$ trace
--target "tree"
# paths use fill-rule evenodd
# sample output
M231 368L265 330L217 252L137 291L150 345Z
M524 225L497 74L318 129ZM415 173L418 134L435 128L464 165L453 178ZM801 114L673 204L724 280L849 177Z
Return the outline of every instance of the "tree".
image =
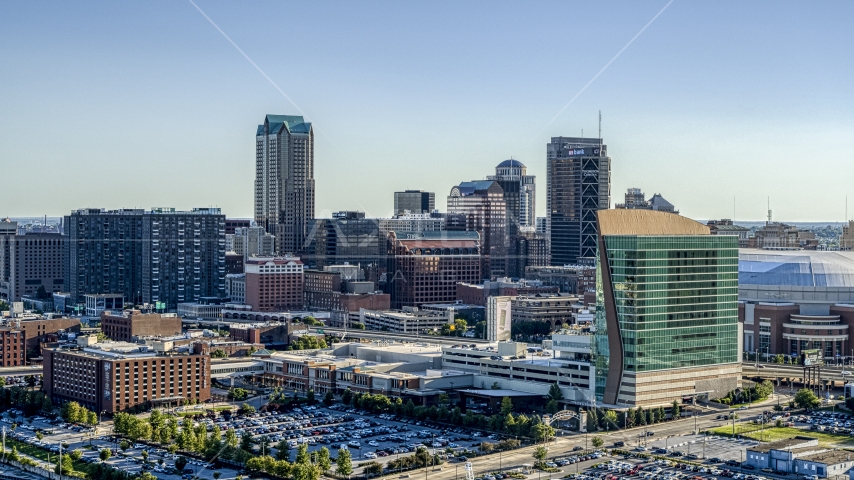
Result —
M317 452L316 463L323 473L327 471L331 468L331 462L329 450L325 447L321 447Z
M217 471L213 473L213 477L215 480L219 480L220 477L221 479L222 472Z
M808 389L801 389L796 393L794 400L796 406L800 408L809 409L818 407L821 403L820 399L814 394L812 390Z
M323 404L328 407L332 405L334 402L334 394L330 391L325 394L323 401Z
M313 389L309 389L307 393L306 400L308 405L313 405L316 403L314 390Z
M548 450L546 447L542 446L538 446L534 451L532 455L537 461L539 463L540 463L546 458L548 454Z
M276 454L275 456L276 460L290 461L291 450L288 444L287 440L283 439L276 444Z
M617 429L620 427L617 424L617 415L615 411L611 410L607 410L603 415L602 419L607 431L613 426Z
M104 448L99 451L99 456L100 460L105 461L107 461L110 457L111 459L112 454L111 450L108 448Z
M183 456L180 456L175 460L174 465L175 463L175 468L180 471L183 471L186 466L188 462L187 458Z
M42 440L44 438L44 434L40 431L38 432L36 432L36 437L38 440Z
M550 386L549 390L547 395L550 400L556 400L554 401L562 400L563 396L559 386L555 383Z
M248 391L242 388L233 388L228 391L227 398L230 400L238 401L243 400L247 398L249 393Z
M69 455L73 461L78 461L83 457L83 453L81 449L76 449L72 451L71 451Z
M554 428L548 425L542 423L538 423L531 428L531 433L534 438L535 442L546 442L553 438L555 434Z
M512 400L508 397L503 397L501 403L500 412L502 416L505 416L513 411L513 405Z
M676 420L680 418L681 414L681 409L679 404L675 399L672 403L671 413L672 419Z
M209 355L213 358L225 358L229 355L222 349L214 349Z
M55 473L60 474L69 475L73 470L73 462L71 456L67 454L63 454L54 470Z
M594 448L600 448L604 443L604 441L600 436L596 435L598 436L594 436L591 442Z
M131 444L128 440L124 440L124 438L119 444L119 448L123 451L124 451L128 450L131 446Z
M80 413L81 406L76 402L71 401L64 404L61 409L61 416L63 420L69 423L75 423L79 421Z
M335 473L342 476L347 476L351 475L352 471L352 462L351 455L348 449L342 449L344 448L338 450L336 462L336 468Z
M251 405L247 403L243 403L238 411L240 414L247 415L251 414L256 412L256 408Z
M587 412L587 431L598 431L598 417L596 409L592 409Z
M143 471L143 472L139 474L136 478L138 480L157 480L157 477L147 471Z
M341 400L343 404L348 405L350 404L353 397L353 394L351 390L347 389L342 393L342 397Z
M308 445L304 443L299 445L298 444L296 456L295 463L301 464L310 463L308 452Z
M149 456L149 455L148 451L144 450L141 452L142 460L143 458L143 463L147 463Z

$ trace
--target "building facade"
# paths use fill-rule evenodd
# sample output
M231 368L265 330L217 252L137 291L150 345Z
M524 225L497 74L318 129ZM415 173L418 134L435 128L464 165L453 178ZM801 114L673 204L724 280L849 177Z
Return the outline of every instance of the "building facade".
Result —
M124 310L122 311L105 311L100 314L102 332L111 340L125 342L133 342L137 337L156 336L171 336L181 334L182 330L182 322L180 317L174 313L161 314L153 313L144 314L137 310Z
M503 190L498 182L492 180L482 181L463 182L457 186L453 187L447 199L448 214L457 214L465 216L466 222L466 230L479 233L481 242L482 264L481 271L483 278L488 279L507 275L508 265L508 246L509 242L507 209Z
M276 237L276 250L278 254L293 253L304 250L309 221L315 216L315 196L313 126L301 116L267 115L263 124L258 126L256 136L255 222Z
M393 308L399 309L405 306L416 306L426 303L452 302L456 300L456 284L460 282L471 283L478 283L481 277L480 239L477 232L422 232L417 234L409 233L398 235L394 232L390 232L388 240L389 251L388 260L387 286Z
M210 399L210 374L211 364L209 355L159 355L135 344L123 344L121 348L111 349L112 342L84 348L62 349L46 347L43 351L44 392L57 404L67 401L75 401L92 410L111 414L138 406L179 405L188 400L202 403Z
M239 274L230 274L226 276L226 294L232 303L236 303L241 304L245 303L246 284L245 273Z
M685 397L699 395L722 396L740 385L741 369L738 332L738 261L737 238L710 235L708 227L678 215L650 210L605 210L598 212L599 258L597 277L596 334L594 348L597 370L596 397L602 403L634 406L665 405Z
M26 365L26 334L24 329L13 326L0 326L0 367L9 367L22 366Z
M301 309L303 305L304 272L302 263L298 257L255 257L247 260L245 278L246 289L245 294L245 303L251 306L254 311L269 312L296 309Z
M239 219L227 218L225 222L225 235L234 235L237 228L247 228L252 226L252 219Z
M624 203L615 205L615 208L622 209L643 209L661 211L671 213L680 214L671 203L664 199L661 195L656 193L649 200L645 200L643 192L638 188L629 188L626 193Z
M400 311L376 311L364 309L359 310L360 322L370 330L380 330L394 333L415 334L425 334L431 331L440 331L443 326L454 323L453 311L423 311L413 307L407 307Z
M552 265L580 264L582 258L589 259L595 258L597 246L597 231L596 212L610 207L610 190L611 158L607 156L607 146L599 139L567 137L553 137L547 147L547 222L549 250Z
M414 214L429 214L435 210L435 193L421 190L406 190L402 192L394 192L394 209L395 215Z
M63 291L64 287L63 267L64 257L63 239L59 233L36 233L18 234L16 222L0 222L0 298L10 302L21 302L24 296L46 300L54 293ZM43 296L39 298L39 291L43 292Z
M850 220L846 225L843 225L842 234L840 238L840 250L854 250L854 220Z
M267 233L263 227L242 227L236 228L234 234L226 234L226 251L236 253L242 256L244 261L248 258L254 256L272 256L275 252L275 236Z
M85 294L120 294L131 303L163 303L167 309L175 309L178 303L196 301L202 297L221 297L225 295L225 218L218 208L197 208L187 211L160 208L149 211L138 209L126 209L107 211L100 209L80 209L65 217L64 245L66 249L64 268L64 283L74 301L81 302Z

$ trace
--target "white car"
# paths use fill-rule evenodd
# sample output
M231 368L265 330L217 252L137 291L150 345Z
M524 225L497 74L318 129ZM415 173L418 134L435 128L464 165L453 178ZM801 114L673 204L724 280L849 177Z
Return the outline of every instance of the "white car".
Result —
M372 452L368 452L364 454L364 457L370 459L376 459L377 457L378 456L374 453Z

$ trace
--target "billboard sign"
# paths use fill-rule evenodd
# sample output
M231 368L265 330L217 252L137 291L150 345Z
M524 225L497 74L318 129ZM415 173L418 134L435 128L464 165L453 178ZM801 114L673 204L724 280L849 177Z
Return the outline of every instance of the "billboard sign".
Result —
M818 366L823 365L823 358L821 354L821 350L817 349L811 350L803 350L801 353L801 361L802 365L807 366Z
M514 297L506 296L496 296L488 298L486 312L487 334L487 340L492 341L509 341L511 337L510 333L511 315L511 302Z

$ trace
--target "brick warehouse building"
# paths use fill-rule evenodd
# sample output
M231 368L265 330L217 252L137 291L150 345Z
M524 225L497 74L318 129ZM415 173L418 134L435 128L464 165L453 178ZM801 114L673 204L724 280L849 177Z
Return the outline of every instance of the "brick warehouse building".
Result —
M161 314L152 313L144 314L137 310L128 310L119 312L109 311L101 312L101 330L109 338L115 341L132 341L134 337L157 336L170 336L180 334L182 330L182 320L175 313Z
M26 346L25 333L21 328L11 327L0 327L0 367L24 366L26 363Z
M254 257L247 260L245 266L245 303L251 306L254 311L278 311L303 308L303 264L298 257Z
M113 413L130 409L139 405L176 405L187 399L201 403L210 399L210 383L211 365L209 355L159 355L138 345L121 342L109 342L86 348L65 349L53 348L44 348L44 392L56 403L75 401L97 412Z

